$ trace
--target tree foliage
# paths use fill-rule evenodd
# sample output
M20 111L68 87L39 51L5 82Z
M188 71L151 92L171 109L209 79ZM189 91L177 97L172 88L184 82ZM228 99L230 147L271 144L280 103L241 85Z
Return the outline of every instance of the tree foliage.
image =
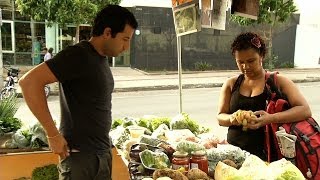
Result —
M231 16L231 20L241 25L263 24L269 24L273 25L277 22L284 22L289 18L290 18L291 14L297 11L296 7L294 4L293 0L259 0L259 12L258 19L256 20L251 19L234 15Z
M289 19L293 13L297 11L297 9L295 5L294 4L294 0L259 0L259 12L257 20L255 20L235 15L231 15L231 20L239 24L240 25L245 26L259 24L268 25L267 29L263 28L259 29L264 34L263 38L268 41L268 52L266 56L267 61L264 61L270 70L271 70L276 66L274 65L277 60L276 55L273 54L272 49L272 38L274 33L273 30L277 23L282 23Z
M17 8L23 16L27 16L37 21L42 21L47 20L49 27L53 23L58 23L64 25L71 23L77 25L86 23L91 24L94 17L98 11L108 4L119 4L120 0L16 0Z

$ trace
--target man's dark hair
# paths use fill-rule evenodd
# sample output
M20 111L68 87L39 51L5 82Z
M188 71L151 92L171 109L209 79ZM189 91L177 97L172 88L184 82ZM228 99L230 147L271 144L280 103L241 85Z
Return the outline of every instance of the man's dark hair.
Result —
M52 46L51 49L50 47L48 51L51 55L53 51L53 50Z
M111 34L113 38L115 37L117 33L122 32L124 29L126 24L130 25L133 29L135 29L139 26L133 14L127 9L123 7L116 5L107 5L106 7L99 12L94 20L94 21L91 34L95 37L95 36L99 36L103 34L105 28L109 27L111 30Z
M251 48L255 50L260 56L265 57L267 51L266 46L262 38L258 35L252 32L245 32L247 33L242 33L237 36L231 45L232 55L234 55L235 51L237 51L246 50Z

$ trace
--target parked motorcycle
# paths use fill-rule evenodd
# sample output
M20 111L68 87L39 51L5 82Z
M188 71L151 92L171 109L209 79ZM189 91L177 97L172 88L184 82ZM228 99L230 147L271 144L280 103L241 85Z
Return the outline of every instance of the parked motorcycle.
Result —
M6 99L7 98L11 96L16 94L16 90L15 85L18 81L18 77L20 70L17 68L10 67L10 63L8 68L4 66L4 70L5 69L8 71L7 76L5 81L6 81L5 85L4 86L0 92L0 100ZM44 89L46 97L47 98L49 97L50 93L50 87L49 85L45 85Z
M8 68L4 66L4 70L5 69L8 71L7 76L5 82L6 80L6 82L0 93L0 100L5 99L11 96L11 95L15 95L16 93L15 83L19 82L18 81L18 75L20 71L18 68L14 68L10 67Z

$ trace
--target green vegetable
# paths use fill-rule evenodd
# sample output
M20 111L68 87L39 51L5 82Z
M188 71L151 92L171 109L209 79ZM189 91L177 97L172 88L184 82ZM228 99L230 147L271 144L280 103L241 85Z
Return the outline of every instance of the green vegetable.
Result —
M111 127L111 129L115 129L117 127L122 125L123 124L123 120L121 119L117 119L113 120Z
M127 127L135 124L135 119L129 117L125 117L124 119L123 117L123 121L122 125L125 129Z
M183 113L173 118L173 119L171 123L171 128L174 129L188 129L193 133L197 135L200 131L200 125L194 120L190 119L188 114L187 113Z
M142 135L140 138L140 143L144 143L152 146L156 146L161 143L161 140L160 140L156 138L154 138L150 136L146 135Z
M32 136L32 135L29 130L22 130L21 133L30 143Z
M161 152L153 152L149 150L145 150L139 153L142 164L146 167L149 168L161 169L170 167L170 161L168 157L165 153Z
M121 133L119 137L118 138L113 141L115 142L113 142L115 146L119 149L122 149L125 142L130 139L130 134L128 130L126 129L124 129Z
M283 173L279 176L278 176L276 180L303 180L300 178L303 178L296 173L297 172L291 171L286 171Z
M143 163L145 166L150 168L155 166L155 159L153 155L152 151L148 150L145 150L140 153L140 158Z
M205 128L207 127L200 126L198 134L202 134L210 132L210 128Z
M30 128L30 132L32 135L31 142L31 147L33 148L48 147L48 141L44 129L40 123L36 123L35 125Z
M144 118L139 118L136 122L137 125L141 127L145 127L145 128L149 129L149 120Z
M166 117L155 117L157 118L153 118L150 123L150 129L153 131L157 129L161 124L164 124L168 126L169 128L170 126L170 118Z
M21 130L18 130L12 137L12 143L13 145L18 147L19 148L25 148L29 146L30 145L30 141L23 135ZM8 144L6 144L7 148L9 146L13 146Z
M59 179L59 175L57 167L55 164L51 164L46 166L35 168L32 173L32 180L57 180Z
M205 147L202 145L194 142L188 141L181 141L177 144L176 151L184 152L188 152L186 153L191 154L192 151L196 151L205 150Z

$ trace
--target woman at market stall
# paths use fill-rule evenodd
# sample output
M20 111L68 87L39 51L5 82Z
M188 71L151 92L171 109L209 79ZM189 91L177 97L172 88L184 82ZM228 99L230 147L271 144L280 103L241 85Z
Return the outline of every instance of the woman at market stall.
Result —
M241 73L239 76L229 78L222 86L219 101L217 118L220 126L228 127L227 140L229 143L258 156L262 159L266 161L266 156L264 152L264 125L271 123L281 123L296 122L311 116L311 111L304 97L292 81L286 77L280 74L277 77L277 83L281 92L287 95L288 100L292 107L288 110L273 114L269 114L265 112L267 95L265 76L266 71L262 65L267 51L265 43L259 35L248 31L237 36L231 46L232 54ZM256 116L252 116L250 120L254 122L253 124L249 123L247 126L248 130L244 131L242 127L235 118L235 114L238 109L249 111L249 110L253 111Z

